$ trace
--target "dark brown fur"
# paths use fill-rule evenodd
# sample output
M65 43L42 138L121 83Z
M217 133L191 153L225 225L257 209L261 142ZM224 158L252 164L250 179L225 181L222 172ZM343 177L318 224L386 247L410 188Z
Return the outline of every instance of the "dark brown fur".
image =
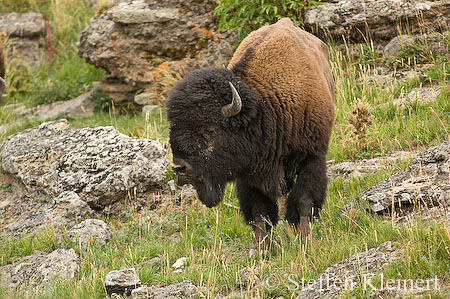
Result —
M1 35L0 38L0 79L0 103L1 103L4 90L6 87L4 82L3 79L5 76L5 60L3 51L4 47L4 45L1 39Z
M1 48L1 44L0 47L0 77L4 78L5 74L5 61L3 53L3 49Z
M210 69L193 72L187 76L172 90L168 104L168 116L170 123L170 141L174 157L174 164L186 166L178 168L179 172L189 176L198 192L200 200L208 206L216 206L222 198L226 182L235 181L241 209L247 221L254 224L257 237L263 238L266 228L264 218L275 225L278 219L277 196L288 195L286 217L288 221L305 226L312 216L312 208L316 214L324 201L327 183L326 172L326 155L334 118L334 85L330 69L327 47L319 39L295 26L289 19L283 19L273 25L264 27L250 34L237 49L227 69ZM226 119L221 114L221 107L230 102L231 94L228 82L232 82L241 95L243 107L239 114Z

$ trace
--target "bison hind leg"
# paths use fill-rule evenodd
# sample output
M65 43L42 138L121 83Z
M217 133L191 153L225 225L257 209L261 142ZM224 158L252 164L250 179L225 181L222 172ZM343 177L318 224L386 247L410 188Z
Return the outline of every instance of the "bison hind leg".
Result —
M253 245L255 249L262 249L267 250L270 246L270 241L268 240L267 231L277 224L278 220L278 207L275 199L270 198L264 194L258 189L249 185L249 184L244 181L238 180L236 183L237 196L239 200L241 210L247 223L253 226L255 237L253 241Z
M303 240L308 236L310 232L309 225L312 220L313 216L317 217L325 198L327 185L326 166L325 156L321 157L313 156L307 156L302 162L302 164L298 171L297 180L288 197L286 208L286 215L285 217L287 221L294 224L299 228L299 232Z

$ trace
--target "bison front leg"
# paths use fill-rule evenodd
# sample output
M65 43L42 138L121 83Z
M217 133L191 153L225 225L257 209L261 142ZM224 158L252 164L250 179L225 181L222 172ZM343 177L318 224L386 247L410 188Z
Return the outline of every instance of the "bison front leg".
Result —
M325 156L322 157L308 156L303 162L297 173L297 180L290 193L287 201L286 212L286 220L291 223L295 224L298 228L300 236L303 241L307 238L310 233L310 224L313 215L317 217L326 196L327 181L326 170L326 163Z
M253 226L255 237L253 240L253 249L260 250L265 250L269 249L270 245L267 234L267 231L277 223L278 219L278 207L275 200L265 195L258 189L249 185L244 181L237 181L236 186L237 196L239 200L241 210L247 223Z

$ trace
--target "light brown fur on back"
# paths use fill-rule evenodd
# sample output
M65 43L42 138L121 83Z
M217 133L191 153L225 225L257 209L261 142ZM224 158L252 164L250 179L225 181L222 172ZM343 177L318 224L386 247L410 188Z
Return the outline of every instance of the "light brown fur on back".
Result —
M228 68L234 72L262 97L265 108L274 111L276 115L283 115L281 122L274 120L273 124L288 135L301 135L312 142L305 148L327 147L334 118L334 85L329 63L329 55L327 47L320 39L296 26L290 19L285 18L272 25L263 27L253 32L243 40L230 61Z

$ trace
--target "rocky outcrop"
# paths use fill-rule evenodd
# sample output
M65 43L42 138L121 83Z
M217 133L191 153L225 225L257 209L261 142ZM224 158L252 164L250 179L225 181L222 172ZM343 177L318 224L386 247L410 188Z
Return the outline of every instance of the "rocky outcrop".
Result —
M41 252L37 252L32 255L22 258L15 263L0 267L0 283L3 287L8 288L24 287L29 288L37 286L43 287L50 286L55 282L62 280L69 280L74 278L80 267L80 259L73 249L66 250L64 249L59 249L48 254Z
M161 180L165 179L168 163L164 156L166 152L160 143L146 139L133 139L120 133L111 127L86 128L74 130L69 127L69 123L64 119L43 124L36 128L29 129L21 133L8 137L0 146L0 151L2 158L1 167L16 192L32 197L54 198L65 191L73 191L92 208L100 210L115 202L125 198L128 192L142 192L152 187L156 187Z
M166 1L137 0L139 1L122 2L108 10L104 14L92 19L89 25L82 32L79 43L79 54L88 62L107 71L109 79L127 83L140 89L152 87L160 78L168 73L179 73L206 66L226 65L233 52L234 40L226 40L224 36L217 32L213 12L217 2L212 0ZM130 95L130 101L134 98Z
M39 65L47 52L48 42L46 39L49 33L51 37L51 31L50 23L46 22L41 14L37 13L26 13L22 14L18 13L0 13L0 33L5 32L9 39L7 44L6 53L7 56L17 58L24 62L25 64L34 66Z
M346 0L335 3L326 3L316 6L305 12L304 21L305 27L320 35L329 35L341 39L342 36L361 41L365 40L369 37L376 40L388 40L398 35L398 27L404 30L402 32L421 33L428 30L438 30L446 27L450 22L450 2L447 0L434 1L412 0L400 0L396 1L386 0L371 1L369 0Z
M347 211L351 209L356 203L364 202L369 210L374 213L387 215L396 214L402 216L397 219L404 221L412 221L418 218L423 218L428 219L434 216L447 218L450 214L450 140L440 145L431 147L415 156L411 165L406 169L397 173L385 180L373 186L359 195L356 200L342 208Z
M376 248L372 248L367 251L355 254L349 258L328 268L316 279L314 283L307 285L296 299L305 299L336 298L350 289L355 290L361 287L371 290L371 286L376 283L371 281L377 274L382 274L385 267L401 258L401 251L393 248L391 242L387 241Z

